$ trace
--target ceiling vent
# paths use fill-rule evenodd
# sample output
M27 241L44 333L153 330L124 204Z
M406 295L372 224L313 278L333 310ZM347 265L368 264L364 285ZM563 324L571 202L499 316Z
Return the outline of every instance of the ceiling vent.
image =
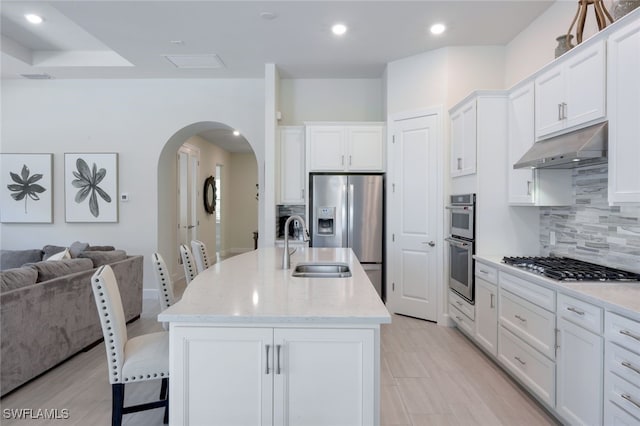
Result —
M183 69L212 69L225 68L224 64L218 55L212 54L207 54L205 55L163 55L168 61L172 63L175 67Z
M19 74L23 77L27 79L38 80L46 80L54 78L50 75L45 73L41 73L39 74Z

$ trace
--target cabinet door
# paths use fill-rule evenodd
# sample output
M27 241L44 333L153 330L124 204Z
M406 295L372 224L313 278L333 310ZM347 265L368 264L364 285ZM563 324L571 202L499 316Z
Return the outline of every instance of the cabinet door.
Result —
M364 425L374 425L375 397L374 373L377 368L375 359L374 330L334 329L274 329L274 340L276 347L274 362L274 425Z
M384 136L383 132L384 128L381 126L356 126L347 128L347 139L348 151L347 166L350 171L384 171Z
M280 203L285 204L304 204L305 200L305 162L304 139L304 127L285 127L280 129Z
M508 121L509 131L508 154L508 203L516 205L533 205L535 201L533 188L534 182L534 171L530 169L513 169L513 165L525 154L535 141L534 130L534 86L532 82L513 92L509 95L509 116Z
M476 299L475 304L476 316L475 320L476 328L476 340L488 352L494 356L497 356L497 323L498 319L497 312L497 290L496 286L482 279L476 277Z
M341 126L307 126L308 161L309 171L343 171L346 169L345 146L345 128Z
M273 377L271 369L272 363L271 352L268 357L266 347L273 348L273 329L249 328L175 327L172 331L170 352L172 357L170 388L170 425L271 425L273 418L272 404L273 394Z
M455 112L452 113L451 120L451 142L452 146L451 157L451 177L467 175L476 173L476 147L477 127L476 100L474 99L462 106Z
M565 104L564 114L565 128L570 128L605 116L605 86L606 82L605 75L605 57L604 40L583 50L577 55L566 62L565 67Z
M563 129L564 125L563 116L564 90L564 76L561 65L557 65L539 76L535 81L535 130L536 138L539 139L549 134Z
M603 338L580 327L563 318L558 318L558 331L559 335L557 357L557 399L556 408L559 414L570 424L582 424L593 425L602 424L603 416Z
M609 170L609 189L608 193L610 203L640 203L640 142L640 78L640 20L635 22L617 31L610 36L608 42L608 80L609 138L608 142Z

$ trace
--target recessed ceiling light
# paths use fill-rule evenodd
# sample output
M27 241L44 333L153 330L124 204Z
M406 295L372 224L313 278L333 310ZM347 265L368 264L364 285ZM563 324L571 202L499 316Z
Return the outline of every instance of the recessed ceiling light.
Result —
M342 24L336 24L332 26L332 32L336 35L342 35L346 33L347 29L346 25Z
M446 29L445 25L441 23L437 23L437 24L432 25L430 29L431 33L435 35L439 35L443 33Z
M241 133L237 130L234 130L233 133L234 136L239 136L240 134Z
M34 14L25 14L24 16L27 21L33 24L40 24L43 22L43 18L41 16Z

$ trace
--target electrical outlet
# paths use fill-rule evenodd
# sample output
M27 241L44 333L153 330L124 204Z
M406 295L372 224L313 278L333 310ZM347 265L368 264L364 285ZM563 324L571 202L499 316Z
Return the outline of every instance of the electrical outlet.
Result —
M550 231L550 245L556 245L556 235L555 231Z

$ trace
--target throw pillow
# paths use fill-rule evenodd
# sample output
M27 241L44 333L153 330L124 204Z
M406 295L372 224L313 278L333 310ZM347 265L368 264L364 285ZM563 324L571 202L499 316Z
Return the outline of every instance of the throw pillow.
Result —
M63 246L51 245L45 245L42 249L44 253L42 259L37 260L48 260L51 256L59 253L65 250L67 248ZM38 261L33 261L36 262Z
M39 249L31 249L27 250L0 250L0 270L12 269L13 268L18 268L27 263L34 262L38 262L42 260L43 251Z
M44 261L33 264L29 267L36 270L38 274L37 282L42 282L63 276L79 272L86 271L93 269L93 263L88 259L65 259L55 262Z
M28 267L26 268L13 268L0 272L0 292L9 291L35 284L37 280L38 274L36 270Z
M84 258L91 259L95 268L104 265L124 260L128 257L124 250L102 251L98 251L86 250L79 255L79 258Z
M87 250L92 251L111 251L115 250L115 247L113 246L104 245L100 245L98 246L89 246Z
M48 261L57 261L65 259L70 259L71 257L69 253L69 249L64 249L64 250L60 252L50 256L45 260Z
M77 241L76 241L70 245L69 250L69 251L71 258L77 258L81 252L85 251L89 248L89 244L88 243L84 243Z

